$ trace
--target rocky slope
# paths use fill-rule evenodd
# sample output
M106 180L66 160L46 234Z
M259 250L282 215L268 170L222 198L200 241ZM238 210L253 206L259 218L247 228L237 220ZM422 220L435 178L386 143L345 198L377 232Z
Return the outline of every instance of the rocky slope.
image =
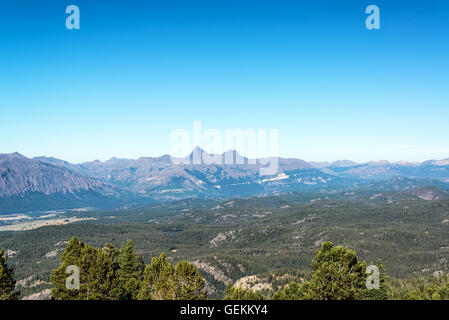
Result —
M113 196L118 194L117 188L110 184L95 178L91 178L80 175L60 166L56 166L33 159L27 158L17 153L12 154L4 154L0 155L0 197L19 196L23 196L32 193L41 193L48 195L56 193L73 194L89 191L94 191L102 195Z
M229 198L255 196L291 192L302 192L339 191L348 189L411 190L427 187L436 187L443 190L449 190L449 167L446 160L419 163L378 161L359 164L346 160L332 162L314 163L298 159L275 158L257 159L249 159L233 151L212 155L197 147L186 158L173 158L168 155L157 157L142 157L136 160L113 158L107 161L95 161L78 164L73 164L59 159L44 157L29 159L19 154L0 155L0 212L6 199L11 199L8 208L23 202L20 197L32 197L32 203L48 201L47 206L63 203L70 197L71 206L84 201L78 201L79 194L88 194L89 204L99 197L97 204L102 202L100 197L132 199L132 203L142 203L150 201L181 199L191 197L218 198ZM267 175L263 170L271 165L275 170Z

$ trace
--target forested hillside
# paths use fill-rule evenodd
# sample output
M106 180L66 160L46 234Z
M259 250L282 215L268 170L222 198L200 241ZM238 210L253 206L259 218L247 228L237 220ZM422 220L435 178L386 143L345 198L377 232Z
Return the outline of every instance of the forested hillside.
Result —
M50 277L52 289L48 297L54 300L206 300L208 295L206 287L207 281L193 264L187 261L180 261L174 266L163 252L159 257L152 258L150 263L145 265L142 258L135 252L133 241L129 240L119 249L109 243L100 248L95 248L80 241L77 237L73 237L60 255L60 264ZM378 278L372 278L371 266L357 257L356 252L324 241L311 263L312 271L310 279L299 278L284 285L277 290L262 291L244 287L236 283L228 282L223 296L224 300L262 300L266 299L283 300L371 300L402 299L430 299L434 300L449 299L449 283L446 277L438 277L433 281L425 280L403 283L387 278L385 268L379 259L376 264ZM7 264L7 255L0 249L0 300L15 300L20 295L15 286L14 272Z
M100 212L79 212L76 216L80 218L87 217L93 219L64 225L42 227L27 231L13 232L0 232L0 245L8 255L8 264L13 267L18 290L21 298L51 289L53 285L50 280L53 270L60 266L59 256L74 235L90 246L101 248L108 242L118 248L129 239L134 239L136 254L147 264L164 252L167 259L174 265L181 261L192 263L206 280L205 288L209 298L222 298L228 283L236 283L247 289L254 289L267 296L279 290L292 281L299 283L312 277L311 261L323 243L329 241L355 251L360 259L374 266L379 258L385 268L388 281L391 285L391 298L399 298L414 289L443 283L448 270L448 244L449 203L447 199L425 200L415 194L407 192L360 193L338 193L324 198L319 194L298 194L294 193L278 196L228 200L186 200L146 207Z

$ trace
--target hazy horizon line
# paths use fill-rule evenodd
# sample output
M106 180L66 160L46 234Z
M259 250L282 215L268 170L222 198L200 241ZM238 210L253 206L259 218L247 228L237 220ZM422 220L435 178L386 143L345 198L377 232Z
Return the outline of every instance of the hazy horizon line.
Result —
M236 152L241 156L248 159L266 159L270 158L291 159L304 161L310 164L326 164L324 163L332 164L336 162L350 161L357 165L372 163L379 163L386 162L390 164L398 164L402 163L417 164L421 164L428 161L438 161L449 160L449 156L441 159L435 158L430 158L420 161L402 159L402 160L375 159L360 161L353 160L349 158L338 158L335 160L306 160L302 157L286 156L278 155L278 156L250 158L238 150L232 149L219 153L211 153L200 146L200 149L210 155L222 155L229 152ZM100 162L104 163L115 159L122 160L138 160L144 158L160 158L165 156L169 156L178 159L189 157L193 153L196 148L196 146L191 152L181 157L176 157L166 153L159 155L144 155L136 157L128 157L118 156L106 157L101 159L97 158L92 160L76 161L67 160L63 157L48 155L42 155L44 154L30 156L23 152L17 151L7 153L0 152L0 155L7 155L18 154L29 159L41 158L42 157L56 159L77 165L92 162Z

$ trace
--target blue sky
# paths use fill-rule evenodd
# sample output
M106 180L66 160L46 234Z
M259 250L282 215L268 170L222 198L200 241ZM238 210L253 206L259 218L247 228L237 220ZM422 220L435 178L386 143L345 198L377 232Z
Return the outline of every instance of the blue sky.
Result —
M449 1L265 1L261 0L155 1L36 1L2 0L0 6L0 153L19 152L27 156L48 155L75 162L122 157L156 156L169 153L172 147L169 134L178 127L191 131L193 120L201 120L204 129L279 129L279 155L317 161L343 159L359 161L386 159L392 161L407 160L418 161L449 156ZM81 15L81 30L65 29L66 5L79 5ZM367 30L365 8L372 3L380 7L381 30Z

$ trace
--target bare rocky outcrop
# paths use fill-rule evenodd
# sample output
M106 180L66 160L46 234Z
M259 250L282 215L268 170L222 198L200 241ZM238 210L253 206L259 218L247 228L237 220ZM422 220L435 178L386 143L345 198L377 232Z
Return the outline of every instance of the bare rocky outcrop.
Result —
M23 300L49 300L51 297L51 289L46 289L37 293L26 296L21 299Z
M264 281L255 275L245 277L241 278L235 282L233 286L237 288L238 287L242 287L242 288L247 290L248 289L255 291L273 290L272 285L273 284Z
M205 262L199 261L200 260L196 260L191 262L199 269L209 274L217 281L227 284L230 280L221 270L214 266Z

